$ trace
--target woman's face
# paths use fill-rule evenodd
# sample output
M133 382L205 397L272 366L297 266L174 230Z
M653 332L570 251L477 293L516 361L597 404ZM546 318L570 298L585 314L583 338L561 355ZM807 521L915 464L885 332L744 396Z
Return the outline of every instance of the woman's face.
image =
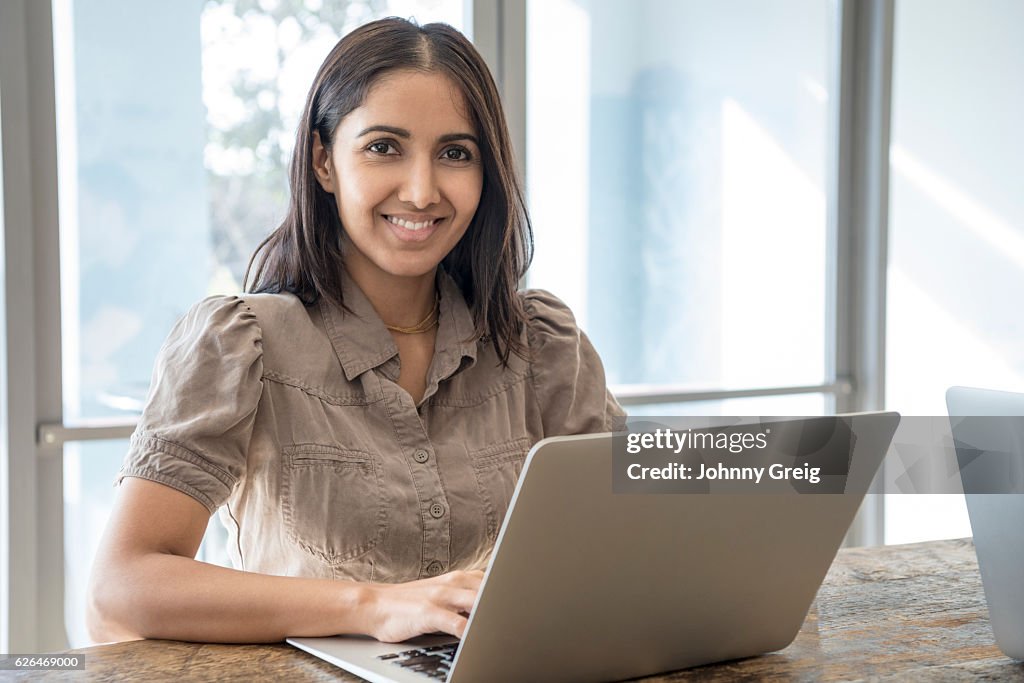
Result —
M345 265L354 276L421 276L432 271L464 235L478 206L484 177L479 142L460 91L444 74L399 70L383 76L371 88L363 104L344 117L334 132L334 146L329 156L324 150L318 135L314 134L313 166L322 187L334 195L345 234Z

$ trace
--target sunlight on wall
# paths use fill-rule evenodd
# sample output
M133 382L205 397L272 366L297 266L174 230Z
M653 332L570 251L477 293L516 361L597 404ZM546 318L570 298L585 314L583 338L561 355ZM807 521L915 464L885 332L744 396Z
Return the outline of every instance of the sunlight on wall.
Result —
M825 310L821 284L825 278L825 226L821 219L825 211L823 193L776 140L734 100L726 98L722 106L722 244L719 267L722 286L721 366L724 387L737 385L768 386L782 374L795 378L814 378L824 365L824 343L811 348L792 343L794 331L804 330L817 337L825 327ZM750 336L757 335L762 353L750 354ZM760 360L767 355L775 360L770 366Z
M568 304L581 328L587 328L587 281L589 216L590 114L590 22L588 14L572 0L551 0L545 3L544 14L528 12L528 57L527 72L531 90L527 105L528 126L531 131L527 141L527 157L530 161L527 191L531 215L535 228L535 256L528 275L530 282L558 283L556 294ZM573 79L552 78L544 74L555 64L562 71L573 74ZM553 119L565 124L529 126L529 122ZM564 39L566 33L575 37L570 42Z
M978 240L997 250L1020 268L1024 270L1024 232L1014 229L1008 221L990 210L981 203L959 188L951 181L928 167L900 145L893 145L890 152L891 168L907 179L930 200L969 229Z
M896 4L890 168L889 247L886 371L886 407L908 415L946 415L945 390L953 385L1024 391L1024 319L1019 315L1024 269L1024 217L1019 166L1024 149L1024 129L1018 124L1024 114L1024 92L1018 86L1024 55L1021 49L1024 6L1017 0L988 0L984 3L964 3L957 0L901 0ZM896 495L886 497L885 541L895 543L968 536L971 532L963 496Z
M946 415L945 392L950 385L962 384L1017 390L1024 384L1024 378L1019 371L1003 359L982 331L973 330L897 267L890 267L888 284L890 305L887 355L900 360L900 373L914 379L893 384L887 391L887 403L902 413L912 415ZM936 343L922 342L922 331Z

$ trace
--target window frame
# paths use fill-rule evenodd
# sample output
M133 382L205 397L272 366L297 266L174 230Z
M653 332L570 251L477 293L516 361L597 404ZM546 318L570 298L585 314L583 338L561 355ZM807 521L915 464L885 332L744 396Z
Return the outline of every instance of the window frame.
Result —
M32 0L0 1L0 126L3 278L0 317L0 589L0 652L58 651L67 648L64 615L63 445L69 442L129 437L135 421L122 420L68 424L62 415L60 283L56 110L52 3ZM894 0L833 0L838 40L834 62L838 97L832 98L832 138L829 168L827 281L826 382L817 386L751 387L728 391L691 391L680 387L613 386L623 405L638 407L655 403L717 400L755 396L781 396L810 392L831 395L836 413L881 409L884 399L886 276L888 214L888 163ZM526 3L519 0L464 0L473 39L495 74L502 95L520 172L526 170ZM882 543L884 497L869 495L847 540L851 544Z

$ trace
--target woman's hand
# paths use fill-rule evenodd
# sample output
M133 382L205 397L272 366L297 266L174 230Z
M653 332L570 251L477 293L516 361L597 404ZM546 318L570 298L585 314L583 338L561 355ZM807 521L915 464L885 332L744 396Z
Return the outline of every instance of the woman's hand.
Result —
M368 623L375 625L368 634L382 642L399 642L423 634L442 632L461 638L468 622L468 615L475 601L483 576L483 571L455 571L432 578L397 584L372 584L368 587Z

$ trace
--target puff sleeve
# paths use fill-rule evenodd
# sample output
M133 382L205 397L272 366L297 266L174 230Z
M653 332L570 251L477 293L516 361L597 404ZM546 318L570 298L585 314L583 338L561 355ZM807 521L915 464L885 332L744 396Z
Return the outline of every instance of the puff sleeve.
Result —
M147 402L115 484L128 476L143 478L165 484L197 499L212 513L227 500L235 485L245 473L247 454L262 390L262 334L256 317L243 300L236 297L210 297L195 305L174 327L160 350L153 373Z
M545 437L611 431L621 428L620 419L626 414L607 388L602 362L587 336L578 328L574 316L564 302L545 290L529 290L521 294L528 317L527 333L530 350L531 374L541 413Z

